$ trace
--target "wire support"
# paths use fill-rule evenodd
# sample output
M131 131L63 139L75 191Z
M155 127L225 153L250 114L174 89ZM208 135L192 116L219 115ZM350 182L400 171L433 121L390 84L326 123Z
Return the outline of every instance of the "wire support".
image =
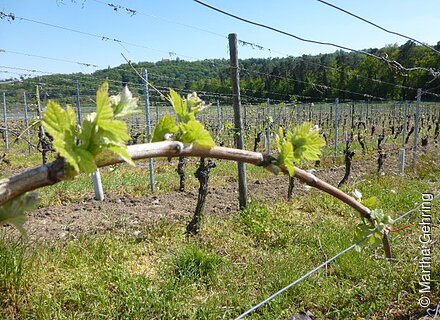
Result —
M352 245L331 258L326 261L287 286L283 288L274 294L255 306L243 313L234 320L242 319L247 316L254 312L258 309L286 291L297 284L301 282L316 272L347 252L353 249L357 246L369 239L374 234L370 234L361 240ZM396 219L394 220L396 221L400 220L420 208L422 204L404 214ZM433 199L437 198L440 194L437 194Z
M318 84L309 81L305 81L287 77L279 76L267 73L252 70L244 68L241 67L240 70L261 75L264 75L273 78L286 80L298 83L310 85L313 87L315 87L328 90L328 89L337 90L337 91L356 95L361 96L368 99L374 98L383 101L387 101L387 99L380 97L379 97L364 93L360 93L348 90L337 88L330 86Z
M316 44L335 47L341 49L365 55L379 60L385 63L397 72L412 71L422 70L427 72L435 78L440 77L440 71L435 70L432 68L417 67L407 68L400 64L399 62L375 55L369 52L361 50L357 50L352 48L329 42L325 42L303 38L293 34L273 27L268 25L250 20L239 16L218 8L199 0L192 0L210 9L244 22L250 24L270 30L301 41Z
M104 41L111 41L117 43L121 45L127 45L140 48L163 53L167 53L171 56L178 56L194 60L201 60L198 58L194 57L177 53L173 51L168 51L154 48L139 44L126 41L120 39L107 36L84 31L62 26L45 22L18 16L11 13L8 14L0 10L0 18L8 18L11 20L19 20L33 23L50 27L83 35L100 39Z
M437 53L440 53L440 51L416 39L405 35L385 28L362 17L342 8L323 0L316 0L326 5L334 8L340 11L356 18L381 30L386 32L390 34L396 35L419 44Z

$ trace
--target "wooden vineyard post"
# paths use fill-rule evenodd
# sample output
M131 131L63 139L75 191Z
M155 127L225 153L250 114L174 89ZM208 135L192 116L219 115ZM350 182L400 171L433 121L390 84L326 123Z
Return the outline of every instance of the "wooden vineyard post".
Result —
M235 128L235 140L237 149L244 150L243 126L241 114L240 88L239 81L238 44L237 34L229 34L228 38L229 40L231 71L231 76L233 91L234 120ZM246 208L248 200L247 193L247 188L246 167L244 162L238 162L238 171L239 193L239 204L241 209Z
M388 235L389 235L389 231L387 230L386 230L383 236L382 240L383 248L385 252L385 256L390 259L394 257L392 252L390 243Z
M8 129L7 110L6 99L6 95L3 91L3 102L4 128L4 132L5 146L7 152L9 149L9 144Z
M146 69L144 70L145 88L144 86L145 94L145 104L146 122L146 126L147 142L151 142L152 137L151 118L150 101L149 96L148 77L148 73ZM150 181L150 187L152 192L156 192L155 181L155 174L154 159L150 157L149 161Z

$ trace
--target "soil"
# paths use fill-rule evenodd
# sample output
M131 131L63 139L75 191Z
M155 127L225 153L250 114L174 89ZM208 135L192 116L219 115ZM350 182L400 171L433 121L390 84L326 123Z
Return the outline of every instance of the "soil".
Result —
M98 201L90 198L60 206L45 207L28 214L28 220L26 227L31 238L48 239L76 238L84 234L114 234L130 232L136 235L150 225L162 221L170 222L189 221L193 214L197 201L198 191L196 189L183 192L176 191L164 194L152 195L136 198L129 195L118 196L107 193L105 201ZM210 187L205 206L205 215L227 216L238 213L238 194L237 183ZM271 176L265 179L253 180L248 181L249 196L264 201L276 201L287 198L288 176ZM355 156L348 184L356 183L368 174L377 171L377 158L375 154L373 157L367 158L360 156ZM331 184L336 186L343 176L345 170L344 166L332 166L327 163L325 169L316 168L315 176ZM397 151L389 151L385 164L385 174L397 173ZM294 196L306 195L311 190L301 183L295 183ZM331 162L331 159L323 161Z

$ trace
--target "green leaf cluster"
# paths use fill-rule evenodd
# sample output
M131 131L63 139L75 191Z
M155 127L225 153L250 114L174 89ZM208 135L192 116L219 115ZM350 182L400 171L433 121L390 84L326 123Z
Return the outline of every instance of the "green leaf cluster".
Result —
M137 112L137 99L134 99L126 86L119 95L110 97L108 91L108 83L106 82L98 89L96 97L96 112L88 114L80 126L77 122L77 117L73 108L69 106L64 110L58 103L51 101L48 103L47 110L43 120L43 124L46 129L54 138L53 145L57 152L66 159L73 169L72 177L80 172L92 173L97 170L95 159L96 155L106 149L111 150L122 157L125 161L133 165L131 158L127 151L126 142L130 139L126 122L116 119Z
M38 203L37 193L31 192L32 193L27 193L9 201L0 207L0 226L7 224L11 224L17 228L24 237L26 235L26 231L23 226L27 219L25 212L33 210L37 207Z
M371 211L370 215L373 222L374 226L372 226L365 221L362 223L357 225L355 231L355 241L357 242L361 240L370 234L374 234L369 238L368 243L374 248L375 248L381 245L383 236L386 229L387 225L391 225L394 221L390 216L385 214L382 209L376 209ZM361 247L357 245L356 250L360 251ZM376 200L372 200L370 202L377 201L377 197ZM370 198L369 200L374 198Z
M319 134L319 129L313 126L313 124L309 122L305 122L296 126L292 131L288 131L285 135L281 127L277 139L277 145L279 153L277 159L277 166L285 165L287 168L290 176L293 176L294 172L294 163L300 163L307 160L320 160L319 156L321 153L321 148L325 145L325 141Z
M154 129L152 142L156 142L166 140L174 140L189 144L197 144L208 147L213 147L215 144L209 132L205 129L203 124L196 119L196 115L208 106L194 93L188 95L186 99L182 98L178 93L171 89L168 98L176 113L177 117L167 116L162 117Z

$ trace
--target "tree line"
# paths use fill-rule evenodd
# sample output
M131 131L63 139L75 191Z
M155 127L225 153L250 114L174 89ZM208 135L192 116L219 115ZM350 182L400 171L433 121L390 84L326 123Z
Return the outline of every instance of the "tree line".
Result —
M425 70L408 71L400 70L392 64L359 53L339 51L330 54L306 55L299 57L244 59L240 61L241 86L244 96L289 101L320 101L337 97L342 100L374 100L378 97L388 100L414 100L417 92L403 87L421 88L425 91L440 94L440 80ZM229 60L219 59L196 61L186 61L178 58L173 60L168 59L154 63L150 62L142 62L99 70L91 74L78 73L67 75L51 75L29 78L10 84L0 82L0 91L6 92L8 100L22 101L22 91L35 92L35 84L41 84L42 99L56 99L62 102L73 104L76 93L76 78L79 82L81 94L92 96L99 82L106 78L110 80L111 89L117 90L126 83L134 84L131 89L137 94L143 94L143 82L133 70L132 66L140 71L144 69L148 70L150 82L160 88L164 87L201 92L213 92L221 94L232 94L230 75ZM426 47L417 45L411 40L402 45L391 45L378 49L364 50L392 61L396 61L406 68L421 67L440 71L440 55ZM425 95L424 100L439 100L435 96ZM440 51L440 41L434 47Z

